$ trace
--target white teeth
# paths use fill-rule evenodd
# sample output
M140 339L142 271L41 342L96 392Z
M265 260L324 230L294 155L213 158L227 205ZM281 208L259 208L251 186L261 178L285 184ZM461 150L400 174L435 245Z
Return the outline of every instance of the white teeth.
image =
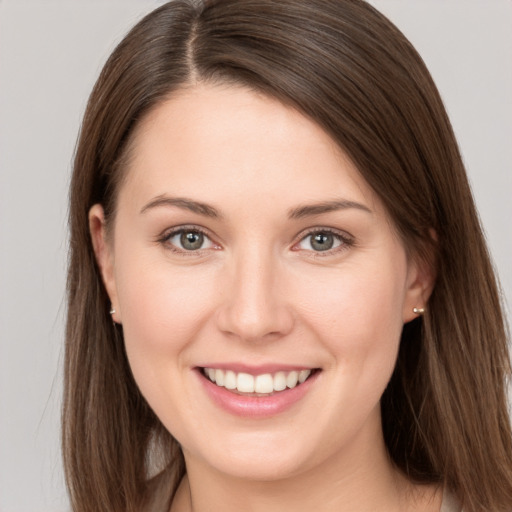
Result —
M237 385L237 379L236 374L232 371L226 371L225 375L224 386L228 389L236 389Z
M311 370L301 370L298 377L298 381L302 384L309 376L311 374Z
M216 384L220 386L224 386L224 378L225 374L223 370L217 369L215 371L215 380Z
M204 368L204 375L219 386L231 390L236 390L243 393L247 393L270 394L274 392L282 391L288 388L292 389L298 385L303 383L311 374L311 370L292 371L288 372L280 371L273 374L268 373L255 376L243 372L238 374L233 371L210 368Z
M293 371L288 374L286 384L288 388L293 388L297 385L298 379L298 373L297 371Z
M252 393L254 392L254 383L255 379L252 375L244 373L239 373L237 377L237 390L241 392Z
M271 374L264 374L262 375L258 375L255 380L255 393L272 393L274 390L273 379Z
M286 389L286 376L284 372L277 372L274 377L274 389L277 391L281 391L285 389Z

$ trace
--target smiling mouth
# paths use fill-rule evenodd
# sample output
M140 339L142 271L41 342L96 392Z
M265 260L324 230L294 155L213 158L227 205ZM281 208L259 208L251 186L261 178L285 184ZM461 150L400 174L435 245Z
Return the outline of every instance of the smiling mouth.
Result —
M273 394L298 387L320 369L308 369L288 371L280 371L273 373L268 373L257 375L252 375L247 373L213 368L201 368L202 375L219 387L222 387L236 394L247 396L264 397L273 395Z

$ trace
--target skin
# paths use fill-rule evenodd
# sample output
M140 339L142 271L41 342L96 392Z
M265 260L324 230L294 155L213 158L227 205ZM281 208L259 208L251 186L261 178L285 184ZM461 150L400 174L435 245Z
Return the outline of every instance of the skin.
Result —
M188 472L179 489L171 510L262 510L383 511L406 510L439 510L440 496L432 489L413 486L396 471L387 455L382 435L379 401L395 365L402 325L414 318L413 307L425 306L433 283L429 272L408 255L380 201L348 158L323 130L295 110L242 87L196 84L180 91L146 116L137 128L126 178L121 186L113 232L108 237L101 205L95 205L90 212L91 235L104 282L115 310L114 321L122 323L128 357L139 388L164 425L182 445ZM305 396L288 410L267 419L240 418L219 408L205 393L195 368L205 363L292 364L322 369ZM203 247L197 251L185 250L171 230L192 227L207 232ZM348 200L348 207L290 218L290 212L305 205ZM179 205L162 204L162 198L186 198L209 205L220 214L215 218ZM333 250L317 251L311 244L311 231L335 231Z

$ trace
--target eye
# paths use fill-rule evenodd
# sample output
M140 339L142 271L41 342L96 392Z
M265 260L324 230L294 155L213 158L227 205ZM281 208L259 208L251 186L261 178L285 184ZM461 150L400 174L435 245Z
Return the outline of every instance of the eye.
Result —
M163 237L162 242L170 245L175 249L173 250L192 252L207 249L214 248L215 246L205 233L197 229L182 228L168 233Z
M352 240L349 238L338 233L327 230L319 230L310 233L306 236L302 238L296 247L300 250L304 250L318 252L335 251L344 247L352 245Z

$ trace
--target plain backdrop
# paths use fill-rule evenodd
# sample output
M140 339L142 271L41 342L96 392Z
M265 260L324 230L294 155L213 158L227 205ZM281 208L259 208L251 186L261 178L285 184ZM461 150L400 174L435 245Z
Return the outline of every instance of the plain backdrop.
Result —
M74 147L86 99L106 57L132 24L162 2L146 0L44 0L0 0L0 512L48 512L69 510L60 463L59 432L66 256L66 228L67 190ZM462 150L488 240L509 304L512 300L512 4L510 0L374 0L374 4L397 24L416 46L431 71L445 101Z

